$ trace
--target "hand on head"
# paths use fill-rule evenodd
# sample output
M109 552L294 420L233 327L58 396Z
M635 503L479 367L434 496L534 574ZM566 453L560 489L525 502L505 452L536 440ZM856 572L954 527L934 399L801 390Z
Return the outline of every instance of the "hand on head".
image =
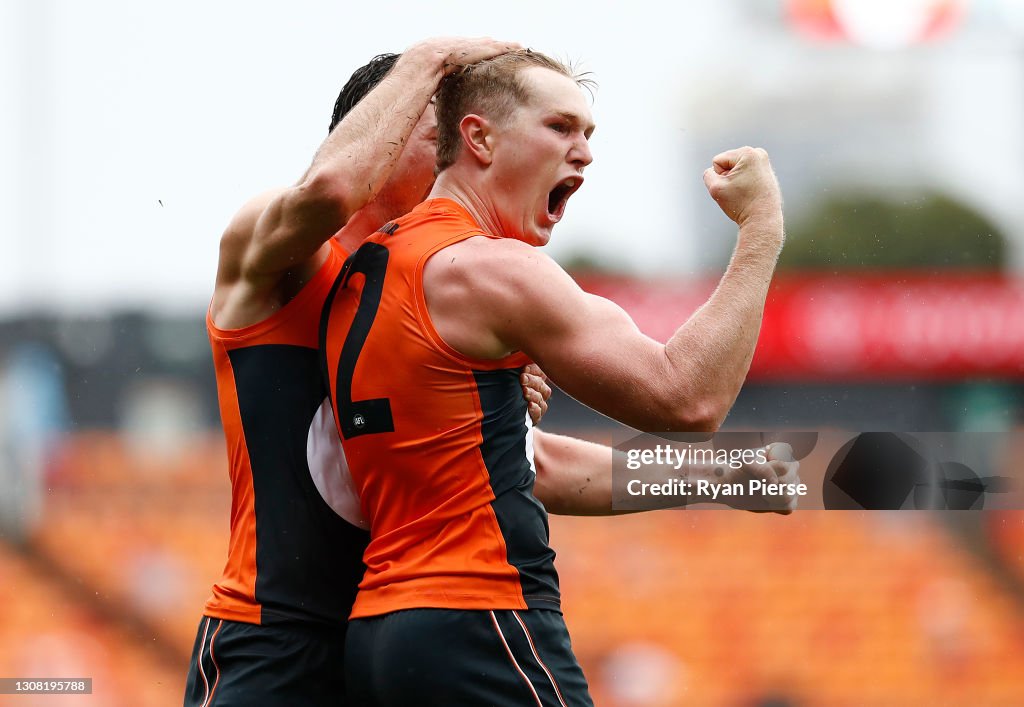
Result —
M422 52L431 54L440 59L444 76L450 74L472 64L506 53L522 49L522 46L515 42L501 41L487 37L477 38L451 37L438 37L425 40L409 48L406 52Z

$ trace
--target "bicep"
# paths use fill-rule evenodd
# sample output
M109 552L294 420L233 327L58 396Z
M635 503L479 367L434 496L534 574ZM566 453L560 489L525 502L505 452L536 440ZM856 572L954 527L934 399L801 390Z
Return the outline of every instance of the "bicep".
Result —
M621 306L583 291L553 260L525 244L508 240L468 239L431 258L424 269L424 286L431 318L442 338L455 349L474 358L499 358L513 351L523 351L539 364L559 387L585 404L628 425L650 430L676 429L677 398L668 373L669 364L664 345L642 334Z
M221 237L218 267L218 282L232 282L251 274L253 263L273 217L268 214L276 209L287 189L278 188L264 192L249 200L234 216Z
M293 186L277 191L265 204L253 226L252 236L243 265L244 272L249 278L274 277L307 261L345 225L351 210L346 203L339 185L340 178L318 173Z
M324 261L322 256L307 258L276 271L254 267L254 260L259 260L261 247L260 232L285 190L277 189L263 194L251 200L237 213L221 237L216 284L211 305L211 313L217 326L224 328L238 328L260 321L284 304L280 287L283 275L287 271L294 273L296 282L303 282Z
M256 278L268 275L275 275L295 265L296 261L304 260L301 256L303 222L301 202L295 188L290 188L279 193L266 204L253 226L252 236L243 264L244 271L249 277Z
M216 279L212 307L215 316L230 300L235 298L238 289L245 285L246 265L253 243L256 226L267 206L280 191L276 190L262 194L250 200L235 214L220 238Z
M585 292L562 270L560 278L550 274L539 281L545 283L524 297L525 302L496 322L500 335L511 347L524 351L540 365L560 388L581 402L629 425L648 428L662 426L664 392L659 384L665 380L664 368L667 363L663 345L642 333L624 310L609 300Z

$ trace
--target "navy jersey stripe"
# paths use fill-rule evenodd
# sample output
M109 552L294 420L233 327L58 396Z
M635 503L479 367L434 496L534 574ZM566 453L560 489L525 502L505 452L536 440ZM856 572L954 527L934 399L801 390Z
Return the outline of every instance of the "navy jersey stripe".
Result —
M329 382L330 378L326 356L321 354L327 350L327 335L330 315L337 292L347 272L349 263L347 259L341 270L336 277L326 297L321 311L318 329L318 357L321 380L327 395L330 396Z
M339 517L321 497L311 477L307 457L307 439L312 420L328 392L321 379L318 353L315 349L289 345L260 345L229 350L244 434L252 471L256 536L256 601L262 605L262 624L282 620L314 620L336 624L347 621L364 568L362 557L370 535Z
M473 371L483 414L481 451L495 498L492 504L507 550L508 562L518 569L524 598L530 608L559 608L560 603L557 573L554 567L555 552L549 547L549 530L546 510L533 494L534 476L525 450L527 403L522 394L519 379L522 369L504 369L492 371Z

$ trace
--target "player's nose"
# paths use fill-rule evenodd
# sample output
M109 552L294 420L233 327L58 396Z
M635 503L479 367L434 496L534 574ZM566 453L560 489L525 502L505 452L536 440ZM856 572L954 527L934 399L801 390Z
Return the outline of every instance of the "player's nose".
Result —
M590 148L589 143L585 138L581 136L576 141L568 156L570 162L580 170L593 162L593 157Z

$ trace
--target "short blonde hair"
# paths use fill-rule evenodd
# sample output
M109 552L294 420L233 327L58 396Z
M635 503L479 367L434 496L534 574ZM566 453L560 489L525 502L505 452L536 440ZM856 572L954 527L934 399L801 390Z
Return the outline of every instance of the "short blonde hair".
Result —
M464 117L472 113L483 115L495 120L502 120L531 98L519 75L523 69L534 67L546 68L572 79L582 86L590 83L588 79L575 75L571 68L543 54L529 50L518 50L476 63L446 77L442 82L436 98L436 112L438 129L437 146L437 173L441 172L455 162L461 150L461 136L459 126Z

